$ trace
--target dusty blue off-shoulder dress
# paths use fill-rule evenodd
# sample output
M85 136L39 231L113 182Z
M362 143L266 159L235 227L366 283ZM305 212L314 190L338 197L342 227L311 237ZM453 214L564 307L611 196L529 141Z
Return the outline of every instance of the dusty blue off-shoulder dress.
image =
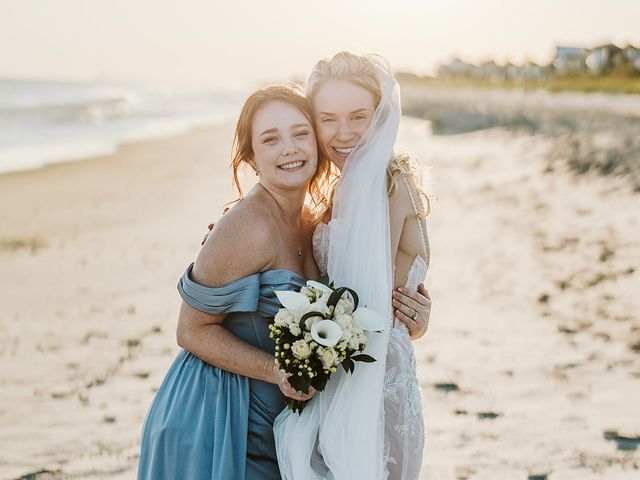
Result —
M175 359L161 385L150 408L143 427L138 475L138 480L263 480L280 479L273 433L273 422L287 403L278 386L225 371L203 361L186 350L182 350ZM219 288L210 288L197 284L190 277L192 263L180 280L177 288L184 301L198 310L213 314L227 314L223 324L228 330L243 340L260 349L274 353L274 344L268 334L268 324L280 307L273 290L297 290L305 284L303 278L290 270L271 270L250 275Z

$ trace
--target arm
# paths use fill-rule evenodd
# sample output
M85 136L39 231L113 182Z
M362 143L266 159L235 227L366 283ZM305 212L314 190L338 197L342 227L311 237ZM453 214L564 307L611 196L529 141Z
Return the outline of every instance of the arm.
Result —
M431 305L431 300L424 284L420 284L416 293L400 287L393 292L393 298L394 316L406 325L413 340L420 338L426 333L430 317ZM416 222L415 212L411 194L408 189L413 188L413 197L416 201L416 208L424 210L419 198L414 178L407 175L406 180L400 177L396 181L397 188L389 199L392 252L395 258L406 222ZM429 261L428 240L421 238L419 243L424 245L427 250L421 254ZM426 225L423 224L423 232L426 237ZM414 313L418 314L414 321Z
M226 315L213 315L202 312L183 302L180 312L176 335L178 344L203 360L224 370L241 375L279 385L284 394L298 400L304 400L311 397L303 396L294 396L295 391L291 388L284 374L275 365L274 356L241 340L230 332L222 324ZM229 212L216 226L197 258L192 271L192 279L199 284L210 287L217 287L225 285L237 279L263 270L271 264L274 252L269 241L269 226L257 215L243 215L243 212Z

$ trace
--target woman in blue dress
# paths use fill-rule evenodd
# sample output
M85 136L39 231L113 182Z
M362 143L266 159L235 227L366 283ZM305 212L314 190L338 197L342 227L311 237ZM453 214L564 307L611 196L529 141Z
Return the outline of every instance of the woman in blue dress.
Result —
M280 307L273 290L299 289L307 278L318 278L311 246L312 223L310 213L304 203L308 193L314 202L323 201L321 185L328 180L329 170L327 161L319 160L312 116L304 95L291 87L273 86L257 91L245 103L237 124L232 165L241 200L220 219L210 234L197 258L180 279L178 289L183 301L178 321L177 342L184 349L177 356L160 387L147 415L143 429L138 480L259 480L280 479L273 437L273 421L285 405L285 396L302 400L309 399L316 392L296 392L274 363L274 345L268 335L268 323ZM244 197L238 183L237 170L244 163L251 165L258 177L258 182Z

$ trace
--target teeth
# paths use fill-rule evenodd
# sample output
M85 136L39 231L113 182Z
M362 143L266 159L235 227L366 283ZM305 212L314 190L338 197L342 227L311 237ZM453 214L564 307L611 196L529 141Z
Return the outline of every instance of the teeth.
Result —
M334 147L334 149L338 152L342 154L349 154L356 148L354 147L342 148L338 147Z
M286 164L280 166L280 168L284 169L288 169L295 168L302 166L304 162L300 161L299 162L295 162Z

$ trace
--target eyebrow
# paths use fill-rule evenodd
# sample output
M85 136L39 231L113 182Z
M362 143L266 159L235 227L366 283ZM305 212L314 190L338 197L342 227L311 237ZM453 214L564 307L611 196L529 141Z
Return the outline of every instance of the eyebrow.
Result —
M277 128L272 128L264 131L259 135L261 136L267 134L271 134L279 132ZM292 125L292 129L296 128L305 127L310 128L310 125L305 123L300 123L302 124L296 124Z
M359 109L349 112L349 114L353 114L362 112L366 112L370 110L367 108L362 108L360 109ZM318 112L319 115L328 115L332 116L336 114L335 113L329 112Z

